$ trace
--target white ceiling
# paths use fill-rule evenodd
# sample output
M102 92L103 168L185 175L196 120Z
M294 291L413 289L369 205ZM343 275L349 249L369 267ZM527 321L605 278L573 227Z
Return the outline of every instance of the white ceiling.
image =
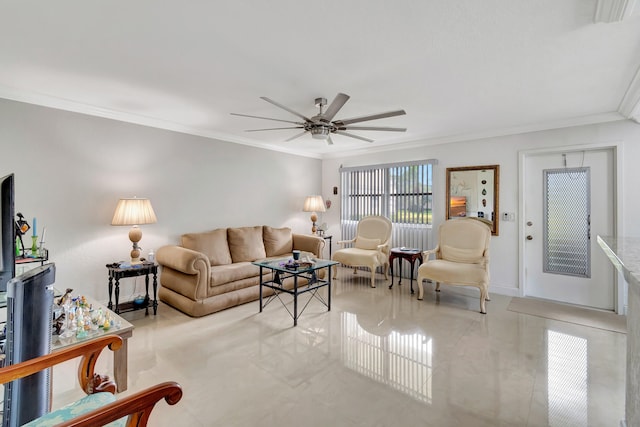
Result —
M356 0L184 1L179 0L99 1L1 1L0 6L0 97L317 157L325 157L365 149L385 149L581 124L640 117L640 7L632 0ZM284 123L232 116L232 112L296 121L296 117L260 99L263 95L308 116L318 113L313 99L324 96L330 103L339 91L352 97L335 118L341 119L405 108L407 115L364 123L360 125L406 127L406 133L361 131L356 133L376 140L373 144L342 136L333 136L333 146L306 136L284 143L299 130L246 133L246 129L281 127Z

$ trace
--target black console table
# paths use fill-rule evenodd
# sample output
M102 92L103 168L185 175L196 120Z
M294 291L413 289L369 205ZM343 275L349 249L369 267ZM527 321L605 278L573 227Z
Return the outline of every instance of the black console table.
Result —
M145 313L148 314L148 308L151 302L154 315L156 315L158 303L157 300L157 276L158 266L153 262L142 262L144 263L128 266L121 266L121 263L106 264L109 276L108 283L109 297L108 308L119 314L123 312L132 311L145 308ZM145 296L143 304L136 304L135 300L119 304L119 282L121 278L137 277L139 276L145 276ZM149 290L149 274L153 274L153 300L150 299ZM114 280L115 282L115 307L112 301L112 296L114 288Z

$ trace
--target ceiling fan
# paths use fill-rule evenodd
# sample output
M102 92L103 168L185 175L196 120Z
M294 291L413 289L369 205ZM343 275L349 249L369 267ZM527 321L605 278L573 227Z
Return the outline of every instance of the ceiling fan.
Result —
M335 116L344 105L348 101L350 97L342 92L338 94L324 112L322 108L328 104L326 98L315 98L315 104L319 109L319 113L310 118L266 97L260 97L264 100L304 120L305 121L293 121L235 113L231 113L232 115L262 119L294 124L297 126L275 128L257 129L246 130L249 132L253 132L273 130L292 129L303 129L303 131L285 140L290 141L309 133L316 139L326 140L329 145L333 144L331 137L332 133L349 137L369 142L373 142L373 140L345 131L359 130L370 131L386 131L405 132L407 128L367 126L350 126L353 124L373 120L397 116L406 114L405 110L399 110L340 120L333 120Z

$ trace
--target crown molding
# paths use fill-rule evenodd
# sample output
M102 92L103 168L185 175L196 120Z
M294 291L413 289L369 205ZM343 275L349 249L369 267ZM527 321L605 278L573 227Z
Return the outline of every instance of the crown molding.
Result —
M400 143L382 145L375 147L368 146L362 149L325 154L322 159L349 157L366 154L377 153L400 150L420 148L426 146L478 140L549 130L603 123L625 120L627 118L617 112L612 112L582 116L558 121L552 121L513 127L498 129L493 129L454 135L448 135L436 137L429 136L411 141Z
M629 17L633 12L636 0L597 0L596 8L594 16L594 23L608 23L617 22Z
M618 108L618 112L625 117L640 123L640 67L631 82Z
M117 111L42 94L26 92L0 85L0 98L98 117L160 129L218 140L222 142L234 143L308 158L323 159L348 157L366 154L381 153L403 149L411 149L425 146L476 140L547 130L622 120L631 118L637 121L640 114L640 71L639 69L628 90L618 111L607 113L577 117L559 121L546 122L499 129L493 129L454 135L433 136L427 135L403 142L395 142L373 146L369 145L358 149L317 153L278 146L239 137L221 132L210 131L155 118ZM629 109L629 114L624 113Z
M225 142L235 143L299 156L321 159L321 155L313 153L261 143L221 132L210 131L165 120L113 110L43 94L23 91L0 85L0 98L66 111L144 126L213 139Z

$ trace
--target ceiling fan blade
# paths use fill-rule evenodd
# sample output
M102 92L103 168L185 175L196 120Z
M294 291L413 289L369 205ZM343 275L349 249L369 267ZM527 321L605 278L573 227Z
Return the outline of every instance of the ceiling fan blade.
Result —
M296 126L298 127L288 127L274 128L254 129L249 130L245 130L245 132L254 132L263 131L276 130L295 129L302 129L305 127L301 126Z
M397 116L406 114L405 110L397 110L393 111L365 116L342 120L337 120L332 123L338 127L342 127L354 123L385 118Z
M257 116L244 114L236 113L229 113L232 115L246 117L262 119L266 120L270 120L288 123L299 124L303 124L303 123L286 120L272 118Z
M312 120L305 116L277 102L272 100L267 97L262 97L260 98L270 103L303 119L307 122L313 122Z
M326 120L330 122L336 114L344 105L348 101L350 97L343 93L338 93L335 98L326 110L322 115Z
M330 136L331 135L327 135L327 141L328 145L332 145L334 144Z
M349 133L342 131L339 130L334 133L341 135L346 136L353 138L362 140L368 142L374 142L374 141L368 138L363 137Z
M302 136L308 132L310 132L306 130L289 138L284 141L287 142L288 142L293 140Z
M407 128L387 127L386 127L364 126L347 126L339 129L342 130L361 130L382 131L388 131L405 132Z

